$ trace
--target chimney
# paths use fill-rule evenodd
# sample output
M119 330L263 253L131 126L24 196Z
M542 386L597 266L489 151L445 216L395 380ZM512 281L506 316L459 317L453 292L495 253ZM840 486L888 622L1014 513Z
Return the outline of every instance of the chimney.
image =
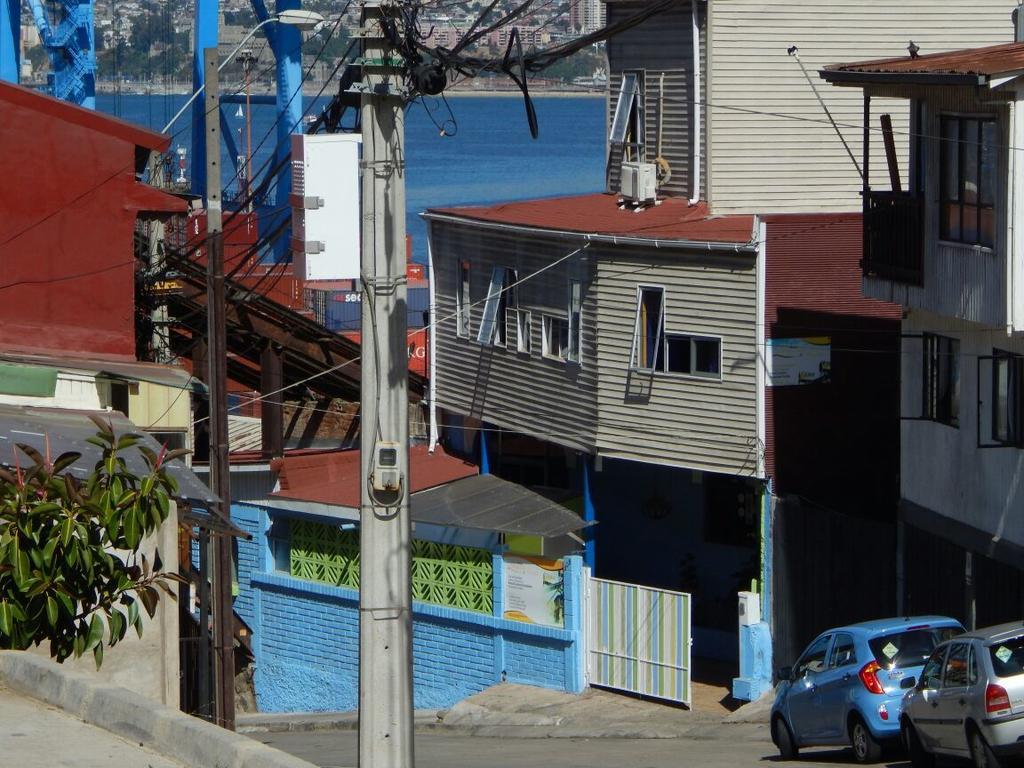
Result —
M1024 16L1021 12L1022 7L1024 7L1024 2L1022 2L1012 12L1012 17L1014 28L1014 41L1018 43L1024 42Z

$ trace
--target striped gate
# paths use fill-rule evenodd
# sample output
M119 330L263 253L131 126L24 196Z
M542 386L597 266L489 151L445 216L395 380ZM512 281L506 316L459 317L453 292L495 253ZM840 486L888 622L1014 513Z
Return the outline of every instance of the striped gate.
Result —
M595 578L590 578L588 589L588 641L587 668L589 684L660 698L691 705L691 595Z

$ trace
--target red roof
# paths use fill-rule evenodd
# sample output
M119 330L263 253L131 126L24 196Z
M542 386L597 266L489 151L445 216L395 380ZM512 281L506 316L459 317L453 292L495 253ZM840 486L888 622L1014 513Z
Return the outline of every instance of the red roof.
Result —
M920 55L916 58L905 56L834 65L824 68L823 73L827 80L830 72L877 74L965 75L991 76L1024 69L1024 43L1010 43L992 46Z
M0 103L9 103L18 105L44 113L62 121L75 124L132 143L137 146L152 150L165 151L170 144L170 136L144 129L125 121L51 97L34 90L7 82L0 81Z
M544 230L645 239L724 243L746 245L754 240L754 217L750 215L713 216L708 213L707 203L701 202L691 206L684 198L666 198L658 205L636 212L618 207L618 195L603 194L532 200L480 207L432 208L427 215L451 216L475 221L522 226Z
M354 508L360 507L361 478L359 449L311 454L289 455L274 461L272 465L277 472L280 489L270 495L277 497ZM431 455L425 445L415 445L409 451L411 490L414 493L479 473L476 466L447 454L439 447Z

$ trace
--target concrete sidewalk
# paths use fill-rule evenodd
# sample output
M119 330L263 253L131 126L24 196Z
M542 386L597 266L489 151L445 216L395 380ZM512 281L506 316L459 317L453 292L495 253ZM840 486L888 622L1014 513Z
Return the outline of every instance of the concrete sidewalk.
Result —
M182 768L182 764L170 760L138 744L128 741L100 728L86 724L56 708L22 696L4 687L0 687L0 742L3 754L2 761L4 765L29 767L44 766L55 768L109 768L113 766L148 768Z
M714 725L737 723L767 724L772 696L732 711L723 707L693 710L590 688L580 696L523 685L499 684L475 695L446 710L421 710L416 713L416 731L443 731L454 735L497 736L521 738L677 738L694 735ZM356 712L283 714L263 713L238 714L237 721L239 731L244 733L356 729L358 721Z

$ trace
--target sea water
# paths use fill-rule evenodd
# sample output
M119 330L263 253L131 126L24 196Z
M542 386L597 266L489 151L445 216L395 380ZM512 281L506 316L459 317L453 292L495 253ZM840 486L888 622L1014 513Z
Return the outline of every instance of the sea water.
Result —
M604 189L605 145L605 98L540 96L534 98L539 125L538 139L531 138L522 99L510 96L472 96L432 99L419 101L409 106L406 118L407 204L407 229L413 240L413 260L426 262L426 226L419 214L429 207L496 203L506 201L594 192ZM97 109L158 131L187 99L185 95L123 95L101 94L97 96ZM253 169L260 169L271 155L277 142L274 107L252 106ZM224 125L241 153L245 151L245 122L236 105L223 105ZM190 111L172 127L172 150L183 145L191 153ZM234 164L225 149L223 182L226 190L237 188ZM327 99L306 99L307 115L317 115ZM350 111L344 122L352 122Z

